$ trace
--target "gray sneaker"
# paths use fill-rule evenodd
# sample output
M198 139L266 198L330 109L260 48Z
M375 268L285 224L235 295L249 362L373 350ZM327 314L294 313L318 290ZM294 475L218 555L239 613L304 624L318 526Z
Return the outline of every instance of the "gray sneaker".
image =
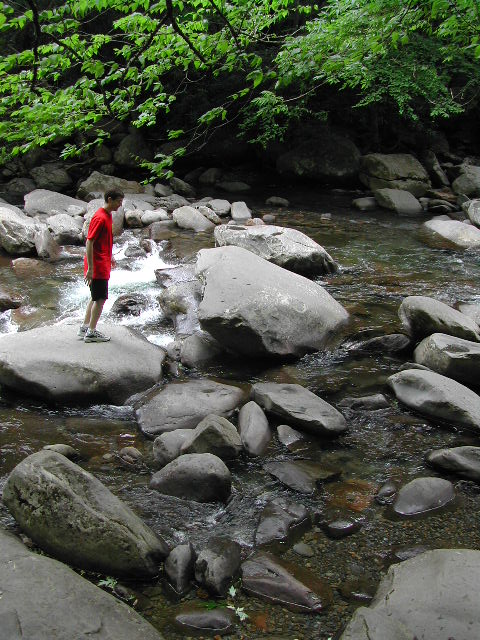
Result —
M77 333L77 337L78 335L79 339L83 339L85 336L87 332L88 327L81 325L78 330Z
M99 331L97 330L92 331L88 328L85 334L84 341L85 343L94 342L106 342L110 341L110 337L105 335Z

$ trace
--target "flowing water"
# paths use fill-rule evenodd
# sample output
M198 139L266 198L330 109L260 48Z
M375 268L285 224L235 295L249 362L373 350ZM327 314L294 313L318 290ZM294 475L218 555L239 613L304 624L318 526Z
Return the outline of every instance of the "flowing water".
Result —
M334 638L360 603L339 593L346 580L361 580L373 588L399 548L408 550L416 546L480 548L479 526L480 498L475 484L453 478L459 495L453 507L420 520L400 520L393 518L388 507L379 506L371 499L380 485L390 478L401 484L421 475L437 475L425 467L424 454L430 449L476 442L472 435L455 431L410 413L390 396L390 408L371 412L343 410L350 431L333 442L308 440L292 453L274 439L262 460L240 460L231 465L234 493L228 505L192 503L159 495L147 487L153 470L152 444L138 432L132 408L107 406L52 408L4 391L0 392L0 485L19 461L49 443L67 443L82 453L81 465L94 474L172 544L191 540L198 550L213 534L229 535L241 544L246 556L251 545L258 514L268 500L281 495L303 503L312 510L361 518L364 524L359 533L341 540L330 540L316 526L303 537L315 552L312 558L299 557L291 548L284 549L285 557L308 568L328 581L335 591L334 607L319 617L295 614L237 592L235 606L243 606L250 617L229 638L262 638L267 631L289 638ZM350 208L350 194L332 193L296 196L297 206L278 212L277 224L297 228L324 246L340 265L339 273L317 279L352 315L347 339L400 332L397 310L406 295L430 295L449 304L480 301L478 253L434 249L423 244L418 237L419 221L383 213L360 213ZM300 383L334 405L345 397L388 392L385 381L407 358L379 355L351 355L346 342L332 351L307 355L295 363L250 363L229 358L198 371L184 372L185 378L206 376L244 386L259 381ZM139 243L132 231L125 232L113 247L118 266L113 272L104 319L138 328L153 343L164 346L174 339L173 328L166 323L157 299L160 289L155 280L155 269L193 260L197 250L214 245L211 236L178 231L146 257L127 258L128 248ZM46 267L40 274L19 275L12 269L10 257L0 256L1 288L23 299L22 308L0 314L0 335L56 322L81 321L89 291L83 283L83 266L79 257ZM343 476L314 497L292 494L261 468L267 460L303 457L340 468ZM186 637L172 626L172 617L178 605L167 598L160 582L152 585L129 585L137 593L140 610L169 638ZM110 311L116 296L130 292L141 292L149 297L149 307L139 316L117 318ZM116 453L129 444L143 451L145 464L140 470L123 466ZM4 507L0 506L0 524L15 531L15 523ZM109 462L103 456L114 453Z

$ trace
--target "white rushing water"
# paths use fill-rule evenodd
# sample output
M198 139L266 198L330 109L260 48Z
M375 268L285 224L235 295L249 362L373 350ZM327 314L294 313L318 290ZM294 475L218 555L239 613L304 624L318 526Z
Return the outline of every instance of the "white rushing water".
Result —
M174 339L174 332L163 328L159 331L149 331L163 316L157 298L161 290L156 281L155 270L169 267L174 265L166 262L163 258L164 243L154 244L151 253L138 258L132 258L125 255L128 248L132 246L138 246L138 242L131 233L129 238L119 247L114 246L113 253L117 266L112 270L109 285L109 297L105 304L103 313L100 321L142 328L148 340L163 347ZM81 321L91 293L83 280L83 276L65 285L60 293L60 322ZM140 315L131 315L117 316L111 313L112 306L120 295L139 293L149 298L149 303Z

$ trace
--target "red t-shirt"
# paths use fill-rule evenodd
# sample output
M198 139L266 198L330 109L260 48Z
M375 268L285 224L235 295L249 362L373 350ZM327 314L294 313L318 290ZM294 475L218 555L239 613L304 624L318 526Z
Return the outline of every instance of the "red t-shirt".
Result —
M107 212L104 208L100 208L95 213L90 222L88 231L87 240L93 240L93 279L110 279L113 240L112 223L112 215ZM84 272L86 276L88 268L87 259L85 255L84 262Z

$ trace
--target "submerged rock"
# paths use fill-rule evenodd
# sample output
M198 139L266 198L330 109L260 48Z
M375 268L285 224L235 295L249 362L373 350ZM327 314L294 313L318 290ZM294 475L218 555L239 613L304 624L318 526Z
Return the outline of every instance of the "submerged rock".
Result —
M296 460L294 461L284 460L282 461L270 462L265 465L264 469L288 487L296 491L306 494L311 495L319 488L319 484L327 480L331 480L339 477L340 471L328 468L321 464L306 460Z
M433 477L423 477L414 479L399 490L393 505L394 512L400 515L406 516L410 516L422 514L441 508L455 499L455 491L452 483L444 479Z
M244 391L238 387L219 383L206 379L199 379L186 382L172 383L152 395L148 395L136 412L138 423L142 432L148 437L153 437L157 435L178 429L194 429L207 415L212 414L228 418L244 401Z
M462 427L476 432L480 432L480 397L468 388L455 381L434 372L416 369L408 369L389 377L387 383L393 390L398 399L412 409L430 418L437 419L450 423L455 426Z
M332 406L301 385L294 384L258 383L253 385L252 392L253 399L269 413L282 418L286 418L288 422L301 430L314 435L333 436L341 434L348 428L344 416Z
M398 313L400 320L408 333L417 339L422 339L434 333L442 333L469 340L480 341L480 330L477 324L472 319L442 302L426 296L408 296L402 301Z
M291 271L302 274L323 274L337 272L338 266L324 248L304 234L297 230L273 225L261 226L222 225L216 228L214 234L217 246L235 246L243 248L257 255L266 260Z
M182 607L182 609L175 617L175 622L182 632L189 635L218 636L228 635L233 632L235 627L235 614L231 609L225 608L206 609L204 606L202 607L189 604Z
M230 472L220 458L209 453L189 454L182 455L168 464L162 469L153 475L149 487L164 494L198 502L224 502L229 498L231 491L231 479Z
M163 636L130 607L85 579L61 562L30 551L12 534L0 530L0 582L2 589L0 604L1 636L6 640L89 640L93 637L99 640L162 640Z
M275 545L285 544L292 541L295 536L302 533L310 527L311 521L309 514L305 506L296 502L290 501L284 498L277 498L266 504L260 515L254 538L256 546Z
M201 250L198 255L196 272L204 284L203 297L199 309L200 325L226 348L246 356L297 356L323 348L348 319L347 311L320 286L305 278L274 265L244 249L232 246Z
M453 638L465 640L477 640L480 618L476 595L480 587L480 552L466 549L437 549L420 555L390 568L380 585L370 608L362 607L356 610L351 621L342 635L340 640L410 640L415 637L430 640Z
M306 570L297 565L293 565L284 560L267 553L261 552L255 554L242 564L242 588L248 593L271 602L279 604L293 611L304 613L320 613L330 606L333 600L332 590L329 585Z
M10 474L3 490L3 501L21 528L41 548L57 558L81 568L100 572L109 575L118 575L152 577L158 574L161 561L166 557L169 551L167 544L156 536L130 509L107 489L100 481L64 456L53 451L43 450L25 458Z
M67 404L79 402L121 404L133 394L151 387L160 380L165 352L149 342L139 333L126 327L117 325L105 325L99 328L111 336L110 342L85 344L77 338L77 325L64 324L60 325L45 326L27 331L5 335L0 342L0 384L17 392L30 396L38 397L45 401Z

